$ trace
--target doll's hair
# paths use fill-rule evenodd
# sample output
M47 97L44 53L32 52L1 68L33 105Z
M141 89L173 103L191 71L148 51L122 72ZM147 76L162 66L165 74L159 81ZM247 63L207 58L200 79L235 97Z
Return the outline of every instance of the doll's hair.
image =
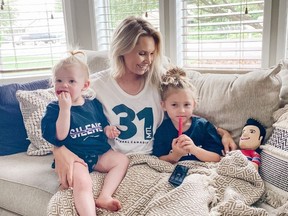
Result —
M246 123L244 127L250 125L252 125L258 127L260 131L260 136L262 136L263 137L261 141L261 145L262 143L263 145L266 134L266 130L264 126L257 120L252 118L249 118L246 122Z
M184 89L190 89L191 91L192 96L196 104L198 99L196 87L192 84L186 75L186 73L182 68L176 67L174 67L170 69L162 76L162 79L160 85L160 91L161 101L165 101L170 94L171 92L175 92L175 90Z

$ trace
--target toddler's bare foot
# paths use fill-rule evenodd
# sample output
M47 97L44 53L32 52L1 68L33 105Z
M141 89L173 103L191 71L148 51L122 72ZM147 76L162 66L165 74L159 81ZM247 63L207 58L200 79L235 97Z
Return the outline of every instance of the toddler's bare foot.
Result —
M121 209L121 205L120 201L116 199L111 197L109 198L102 198L98 197L100 198L96 199L96 207L103 208L110 211L117 211Z

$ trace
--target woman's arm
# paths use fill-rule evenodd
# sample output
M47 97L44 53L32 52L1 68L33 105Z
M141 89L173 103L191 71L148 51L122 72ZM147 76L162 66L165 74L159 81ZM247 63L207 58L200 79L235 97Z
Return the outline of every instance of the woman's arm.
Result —
M53 152L54 157L55 161L55 170L58 175L59 180L61 185L62 185L63 189L66 189L73 186L73 166L75 162L77 162L81 163L85 166L87 166L87 164L80 158L64 146L60 146L62 147L54 147Z
M208 151L204 149L194 145L188 145L185 147L184 148L188 150L190 154L192 154L198 159L201 161L206 162L219 162L221 158L218 154L214 152Z
M238 147L234 141L232 137L228 131L224 129L218 127L217 130L218 134L222 137L222 143L224 147L224 155L230 151L235 150L238 148Z

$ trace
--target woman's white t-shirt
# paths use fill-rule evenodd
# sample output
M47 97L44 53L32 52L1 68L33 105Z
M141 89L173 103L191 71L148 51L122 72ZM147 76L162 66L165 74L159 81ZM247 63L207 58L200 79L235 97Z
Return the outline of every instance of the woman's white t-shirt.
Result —
M97 99L102 103L104 112L110 124L117 126L121 133L118 137L113 140L108 139L110 144L114 150L127 154L137 153L144 154L151 154L152 151L154 135L157 128L162 122L164 115L160 102L160 96L156 87L146 82L143 90L136 95L130 95L123 91L117 83L114 78L111 77L109 69L92 75L91 80L91 88L95 91Z

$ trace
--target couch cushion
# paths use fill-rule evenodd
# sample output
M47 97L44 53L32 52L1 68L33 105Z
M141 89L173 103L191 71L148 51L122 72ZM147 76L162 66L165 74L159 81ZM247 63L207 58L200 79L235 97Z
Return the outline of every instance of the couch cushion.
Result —
M219 127L229 130L237 144L243 127L248 118L255 118L265 125L267 129L267 138L271 135L273 120L272 116L274 111L278 109L280 105L280 96L281 80L278 74L282 67L279 65L271 69L254 71L244 74L203 74L193 71L189 74L191 81L199 90L199 102L196 106L195 110L195 114L206 118L214 124Z
M24 152L12 155L0 157L0 190L2 195L0 197L0 207L9 211L17 213L20 215L39 216L45 216L48 203L53 194L58 190L58 178L51 166L53 159L52 155L43 156L39 157L35 156L27 156Z
M109 66L109 64L108 51L97 51L87 50L83 50L87 56L87 60L88 66L90 70L91 74L107 69Z
M50 80L47 79L43 80L35 81L22 84L15 84L17 83L5 85L0 86L0 129L1 127L0 134L0 155L5 155L17 153L26 151L30 141L28 140L21 113L18 100L16 98L16 91L21 89L22 90L47 89L50 85L49 81Z
M32 91L27 91L21 90L17 91L16 96L19 101L25 127L27 132L28 138L31 142L27 150L27 155L45 155L51 153L52 148L52 144L48 143L42 136L41 125L41 120L46 110L46 106L53 100L57 99L54 93L53 87L48 89L40 89Z

